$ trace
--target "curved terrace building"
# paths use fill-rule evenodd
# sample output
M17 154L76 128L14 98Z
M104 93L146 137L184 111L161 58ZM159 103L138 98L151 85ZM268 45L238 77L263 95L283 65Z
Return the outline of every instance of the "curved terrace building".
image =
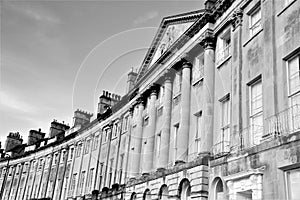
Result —
M27 144L23 144L23 140L19 133L10 133L7 138L0 163L0 178L1 196L3 200L43 199L62 200L80 199L145 200L186 200L191 199L208 200L231 200L300 199L300 19L300 0L206 0L204 9L163 18L151 45L142 63L137 72L132 71L128 75L126 96L121 96L104 91L99 99L98 110L93 119L91 114L80 110L74 111L74 120L72 126L54 120L47 135L40 130L30 130Z

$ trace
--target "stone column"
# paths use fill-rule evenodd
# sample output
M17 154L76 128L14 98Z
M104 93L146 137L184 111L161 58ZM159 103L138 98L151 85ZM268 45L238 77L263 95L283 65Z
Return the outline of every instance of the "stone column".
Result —
M211 31L207 31L202 39L200 43L204 49L204 63L203 96L202 94L203 102L203 112L202 110L203 121L204 121L201 133L202 133L200 143L200 153L205 155L209 154L212 148L213 144L213 129L214 99L214 95L215 65L215 39Z
M153 168L153 163L154 156L153 158L154 152L154 143L156 127L156 106L157 94L157 90L156 86L152 86L150 89L149 111L149 125L148 130L146 135L142 137L146 140L143 159L144 168L143 173L150 173Z
M132 144L131 153L132 151L132 159L131 164L132 176L134 177L138 175L139 175L140 171L141 151L142 144L143 130L143 116L142 116L144 108L144 102L142 98L140 97L137 101L138 113L136 117L136 130L134 131L133 132L131 140Z
M181 113L180 120L179 129L177 137L177 145L176 158L175 162L178 163L187 161L188 151L189 132L190 120L190 107L191 85L191 70L192 64L185 60L183 60L182 63L182 80L181 101Z
M172 101L172 79L170 74L166 74L164 78L165 78L164 83L164 90L163 111L163 124L161 136L160 152L158 158L157 165L158 169L162 169L167 167L169 160L170 137L171 125L171 121Z
M131 169L132 157L132 149L131 151L132 143L132 133L133 135L132 129L132 125L133 111L133 107L130 107L128 111L129 115L128 116L128 129L126 134L128 139L127 141L128 141L126 145L127 145L127 151L125 155L126 155L125 171L125 175L124 176L126 181L129 178L133 177Z

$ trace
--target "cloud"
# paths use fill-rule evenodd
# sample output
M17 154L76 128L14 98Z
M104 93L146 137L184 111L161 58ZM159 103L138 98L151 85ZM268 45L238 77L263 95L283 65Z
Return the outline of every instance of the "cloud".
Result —
M147 13L146 14L139 17L134 20L133 23L135 25L141 24L146 22L152 19L153 19L158 16L158 12L156 11L152 11Z
M35 109L30 105L22 101L17 97L7 92L1 91L0 92L0 110L11 110L19 112L28 113L34 113L35 111Z
M36 10L31 7L26 6L22 5L22 6L14 4L10 4L10 6L9 8L33 20L44 23L48 23L57 24L61 23L60 19L56 16L52 15L44 10Z

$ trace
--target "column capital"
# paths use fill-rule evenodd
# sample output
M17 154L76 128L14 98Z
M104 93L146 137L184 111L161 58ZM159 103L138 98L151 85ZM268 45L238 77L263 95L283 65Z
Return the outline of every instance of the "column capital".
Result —
M134 106L133 105L131 106L130 107L128 110L130 116L132 117L133 116Z
M169 70L166 70L162 77L162 81L165 82L166 81L170 81L174 78L175 70L173 71L173 75L172 73L172 69L167 69Z
M188 61L187 60L183 60L182 65L183 70L185 68L192 68L192 64Z
M234 30L239 26L242 26L243 18L243 10L239 9L236 9L232 15L230 20L233 27L233 31Z
M145 103L144 99L142 95L140 95L136 100L136 105L144 104Z
M157 97L159 85L155 84L152 84L149 89L150 91L150 97L152 95L156 95Z
M193 56L188 52L184 53L180 56L180 61L182 64L188 62L192 62L193 58Z
M201 38L199 42L200 45L205 49L215 49L216 43L216 39L214 35L212 30L207 30Z

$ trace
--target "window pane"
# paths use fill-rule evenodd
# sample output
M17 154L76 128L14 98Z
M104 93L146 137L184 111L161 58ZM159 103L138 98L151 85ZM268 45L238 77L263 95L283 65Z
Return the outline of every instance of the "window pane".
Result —
M260 82L256 83L255 85L251 86L251 115L253 115L257 113L262 111L262 83Z
M253 144L259 144L262 137L263 131L263 117L262 113L258 115L252 117L251 130L253 138Z
M204 71L204 53L201 54L195 58L195 60L193 66L193 81L196 81L203 77Z
M300 185L300 169L298 169L288 172L288 187L289 199L293 200L300 199L300 189L299 191Z
M299 57L296 57L294 58L288 62L288 66L289 86L289 94L295 93L296 92L300 90L300 86L299 65Z

